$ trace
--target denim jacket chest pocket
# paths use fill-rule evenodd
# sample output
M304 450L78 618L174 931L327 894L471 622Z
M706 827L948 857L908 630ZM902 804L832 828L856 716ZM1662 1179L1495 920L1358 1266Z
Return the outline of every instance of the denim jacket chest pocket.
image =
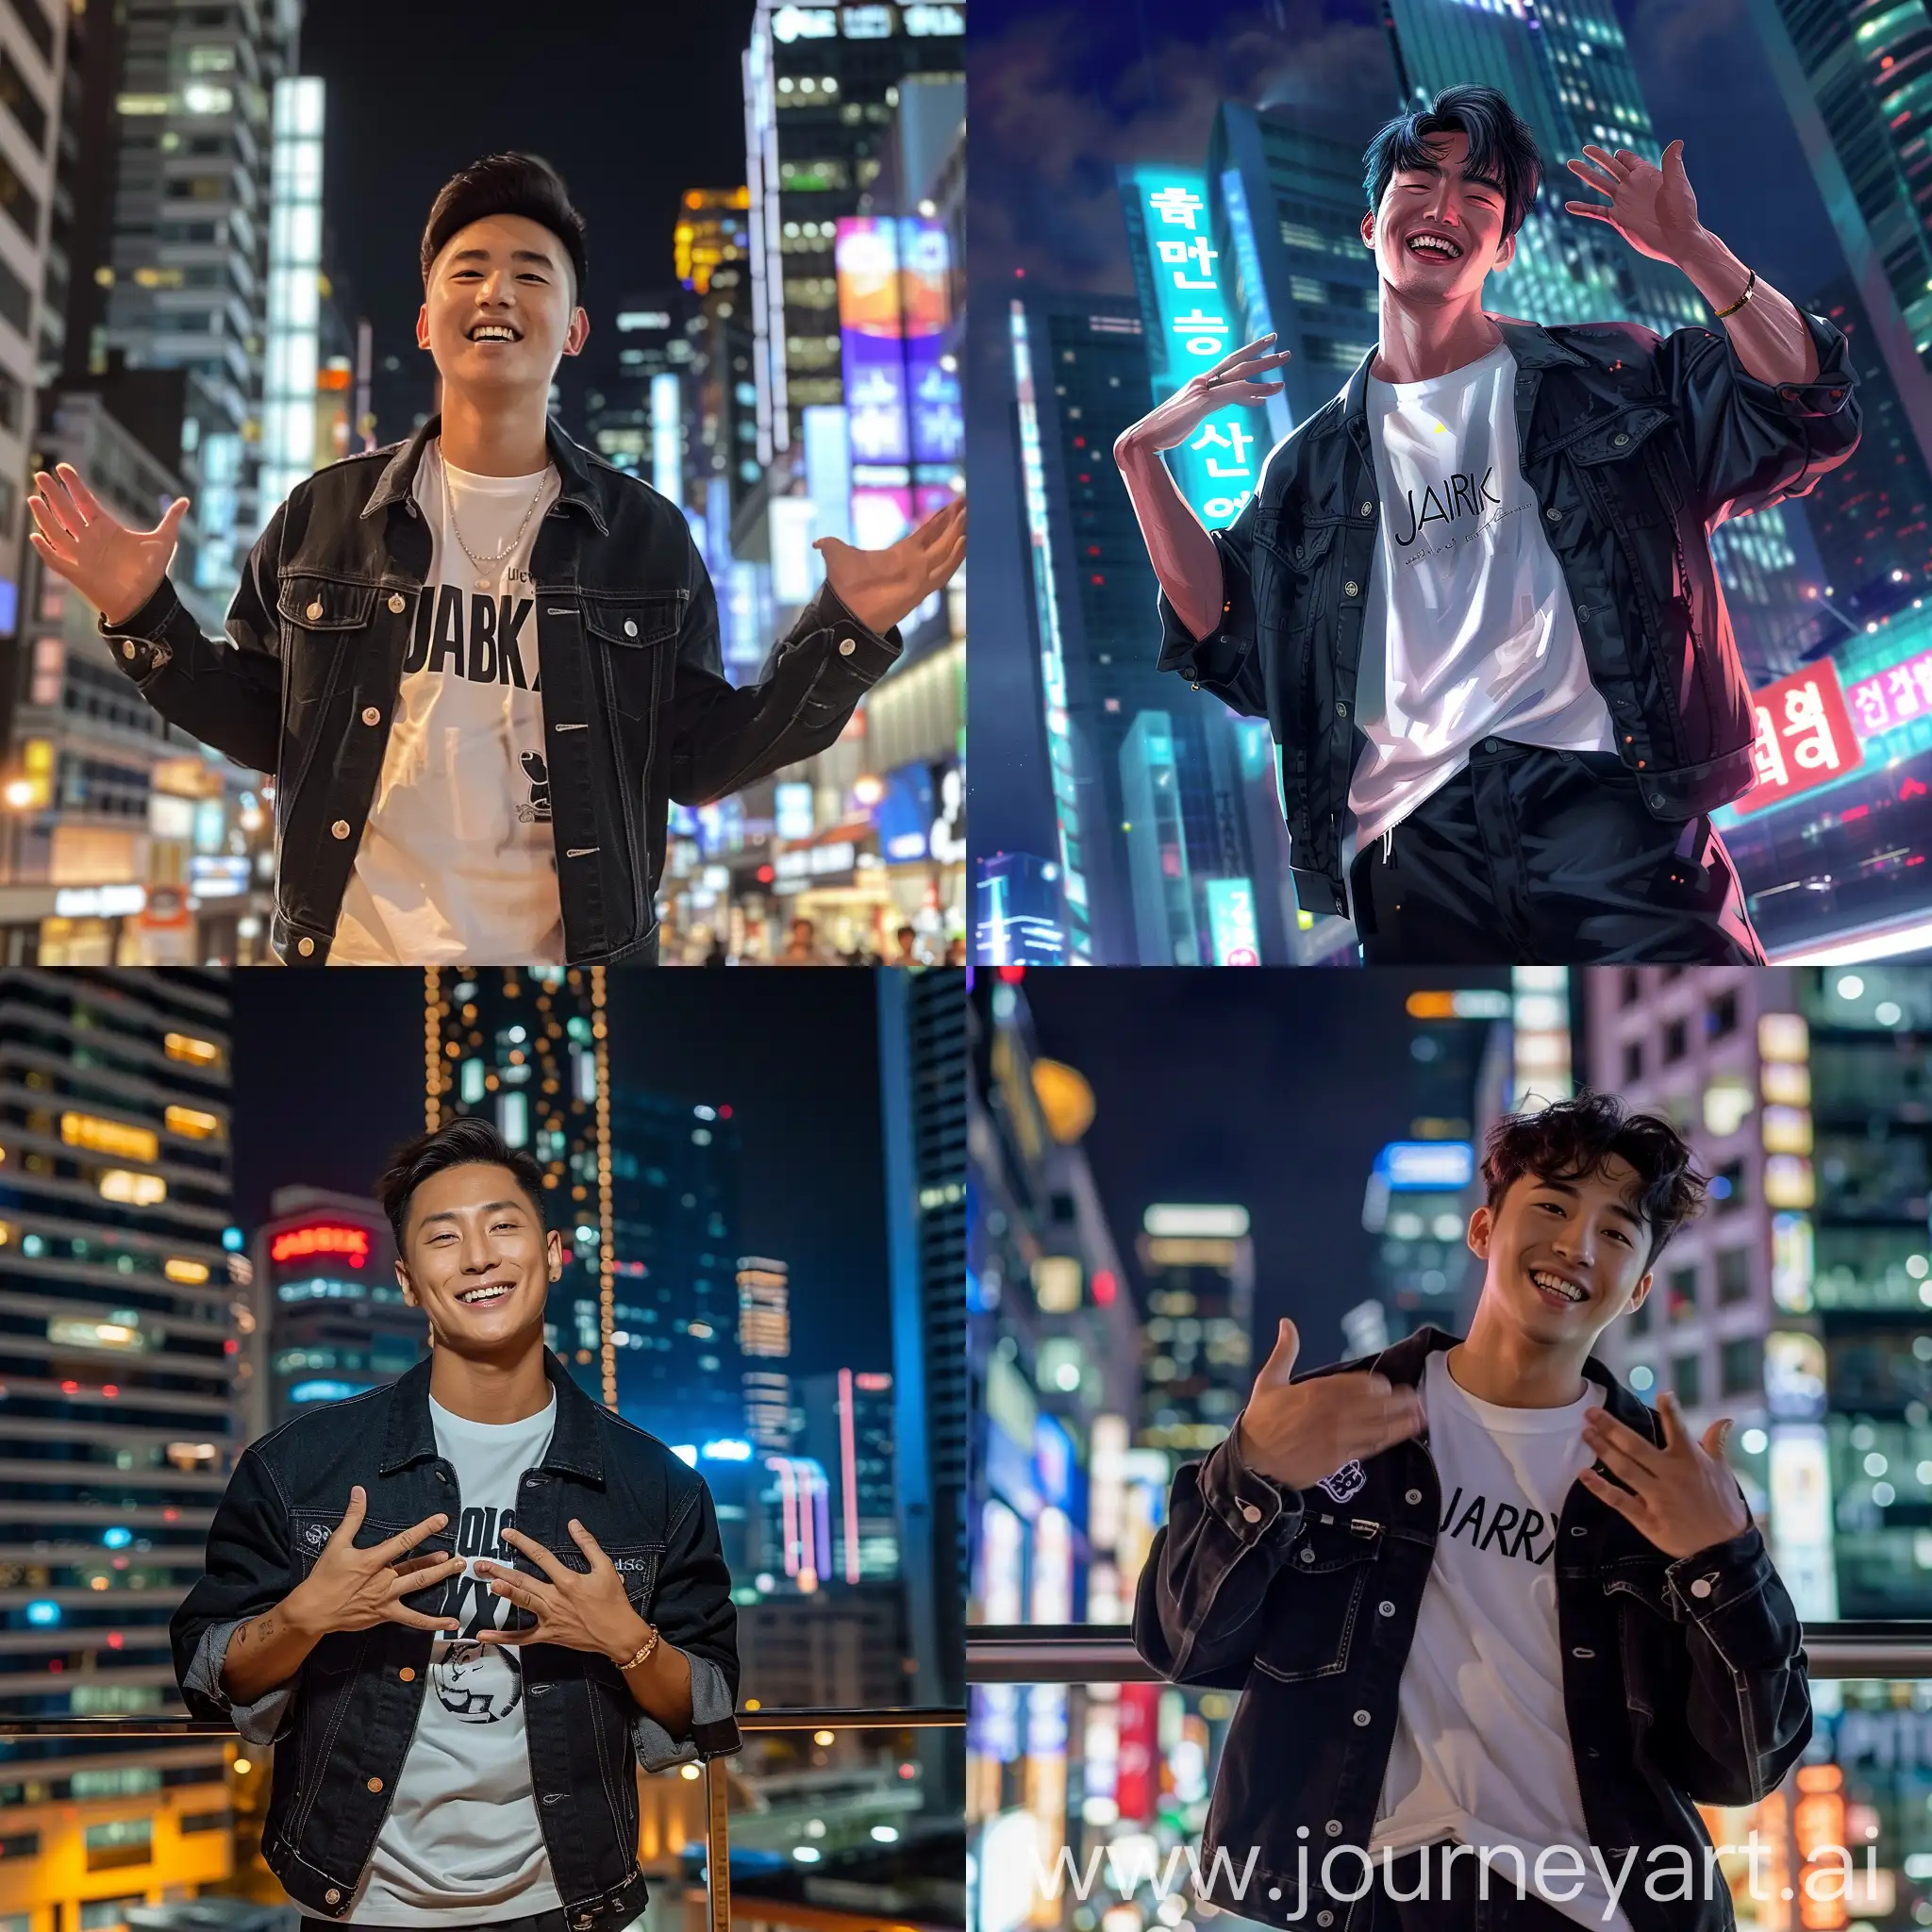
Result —
M333 649L347 634L367 630L375 614L379 587L372 582L358 582L313 573L287 572L279 578L276 608L286 662L299 669L301 653Z
M688 593L682 590L637 593L583 591L584 623L606 683L606 694L615 709L632 719L649 718L666 698L673 647L682 626Z
M1318 592L1339 526L1336 522L1309 523L1289 510L1262 508L1257 512L1254 529L1252 589L1259 625L1282 639L1291 638L1307 629L1320 615Z
M298 1583L308 1581L340 1528L342 1511L297 1512L291 1519L291 1532ZM358 1663L367 1643L376 1639L383 1625L379 1624L357 1630L327 1632L317 1642L304 1668L310 1676L328 1677L349 1670ZM421 1540L404 1556L403 1562L436 1563L454 1553L453 1534L447 1529ZM405 1607L432 1615L445 1614L446 1580L439 1580L420 1591L408 1593L399 1600ZM412 1525L404 1523L366 1518L357 1541L357 1548L372 1548Z
M1374 1584L1386 1535L1384 1524L1372 1519L1311 1515L1296 1539L1264 1611L1269 1624L1255 1655L1255 1668L1280 1682L1295 1682L1346 1672L1364 1616L1375 1615Z

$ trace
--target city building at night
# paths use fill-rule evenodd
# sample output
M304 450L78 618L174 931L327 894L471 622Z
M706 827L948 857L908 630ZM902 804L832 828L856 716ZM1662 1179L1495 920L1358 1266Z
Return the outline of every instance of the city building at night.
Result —
M408 1306L394 1274L394 1241L388 1219L376 1202L294 1184L278 1188L271 1197L272 1218L257 1230L252 1243L257 1303L268 1332L267 1427L276 1426L312 1405L344 1400L395 1381L420 1361L429 1349L428 1326L423 1310Z
M227 992L212 974L0 969L0 1368L8 1391L0 1432L0 1590L8 1714L70 1717L166 1711L176 1702L167 1619L203 1571L207 1533L238 1456L260 1426L265 1342L230 1207L230 1079ZM156 1888L218 1886L232 1876L231 1741L217 1738L144 1739L133 1750L107 1740L12 1740L0 1753L0 1920L22 1926L109 1924Z
M275 201L273 106L276 82L295 70L302 0L256 0L218 9L172 0L128 12L116 91L115 183L108 257L96 273L108 291L97 359L102 370L118 351L128 368L187 371L179 466L193 506L183 526L184 562L174 581L205 632L218 635L246 555L264 521L257 435L263 397L263 345L268 334L269 210Z

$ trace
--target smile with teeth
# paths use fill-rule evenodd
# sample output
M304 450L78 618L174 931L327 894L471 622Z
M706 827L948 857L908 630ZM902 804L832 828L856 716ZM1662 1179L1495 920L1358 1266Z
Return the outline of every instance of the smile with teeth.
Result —
M1406 245L1410 252L1426 252L1440 255L1448 259L1459 259L1463 252L1459 246L1444 238L1434 234L1417 234L1408 238Z
M1558 1275L1544 1271L1531 1270L1531 1279L1540 1289L1572 1303L1577 1303L1586 1298L1586 1291Z
M475 1305L491 1302L507 1296L511 1291L508 1285L495 1284L462 1291L458 1298L466 1304Z
M518 340L515 332L508 325L485 323L477 325L471 332L471 340L476 341L511 341Z

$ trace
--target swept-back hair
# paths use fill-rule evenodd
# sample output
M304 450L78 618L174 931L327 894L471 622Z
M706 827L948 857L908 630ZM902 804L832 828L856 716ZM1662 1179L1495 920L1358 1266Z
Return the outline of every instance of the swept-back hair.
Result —
M1487 85L1464 84L1440 90L1429 108L1412 108L1386 123L1365 151L1365 190L1370 208L1376 212L1393 174L1401 169L1434 169L1438 164L1424 143L1429 135L1460 131L1468 136L1469 150L1464 171L1467 176L1492 181L1505 195L1504 236L1514 235L1536 200L1544 167L1533 133L1499 91Z
M541 1228L546 1226L541 1168L526 1149L511 1147L493 1124L478 1117L459 1116L397 1148L376 1187L376 1198L391 1222L399 1256L405 1253L405 1231L409 1205L417 1189L436 1174L463 1164L487 1164L507 1169L532 1206Z

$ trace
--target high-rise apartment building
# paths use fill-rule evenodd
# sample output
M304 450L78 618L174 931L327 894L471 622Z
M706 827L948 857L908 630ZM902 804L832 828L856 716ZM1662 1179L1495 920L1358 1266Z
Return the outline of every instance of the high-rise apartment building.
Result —
M742 1410L745 1434L757 1454L788 1454L793 1435L790 1373L780 1365L790 1358L789 1268L783 1260L748 1256L738 1260L735 1279L738 1296L737 1344L744 1366L741 1371Z
M108 296L95 361L101 369L117 351L130 368L182 368L188 375L179 463L193 503L175 584L206 630L218 633L242 562L264 519L258 476L268 302L275 83L294 71L302 0L242 0L215 8L182 0L128 0L116 105L115 177L108 258L98 273L108 280Z
M228 1009L225 989L212 975L0 969L0 1368L8 1392L0 1427L0 1597L9 1607L0 1638L8 1713L57 1716L178 1711L167 1621L203 1571L206 1537L258 1406L259 1319L244 1288L240 1231L230 1225ZM232 1871L226 1744L214 1738L145 1740L134 1751L92 1740L10 1740L0 1762L0 1913L24 1925L110 1924L128 1894L218 1884Z

